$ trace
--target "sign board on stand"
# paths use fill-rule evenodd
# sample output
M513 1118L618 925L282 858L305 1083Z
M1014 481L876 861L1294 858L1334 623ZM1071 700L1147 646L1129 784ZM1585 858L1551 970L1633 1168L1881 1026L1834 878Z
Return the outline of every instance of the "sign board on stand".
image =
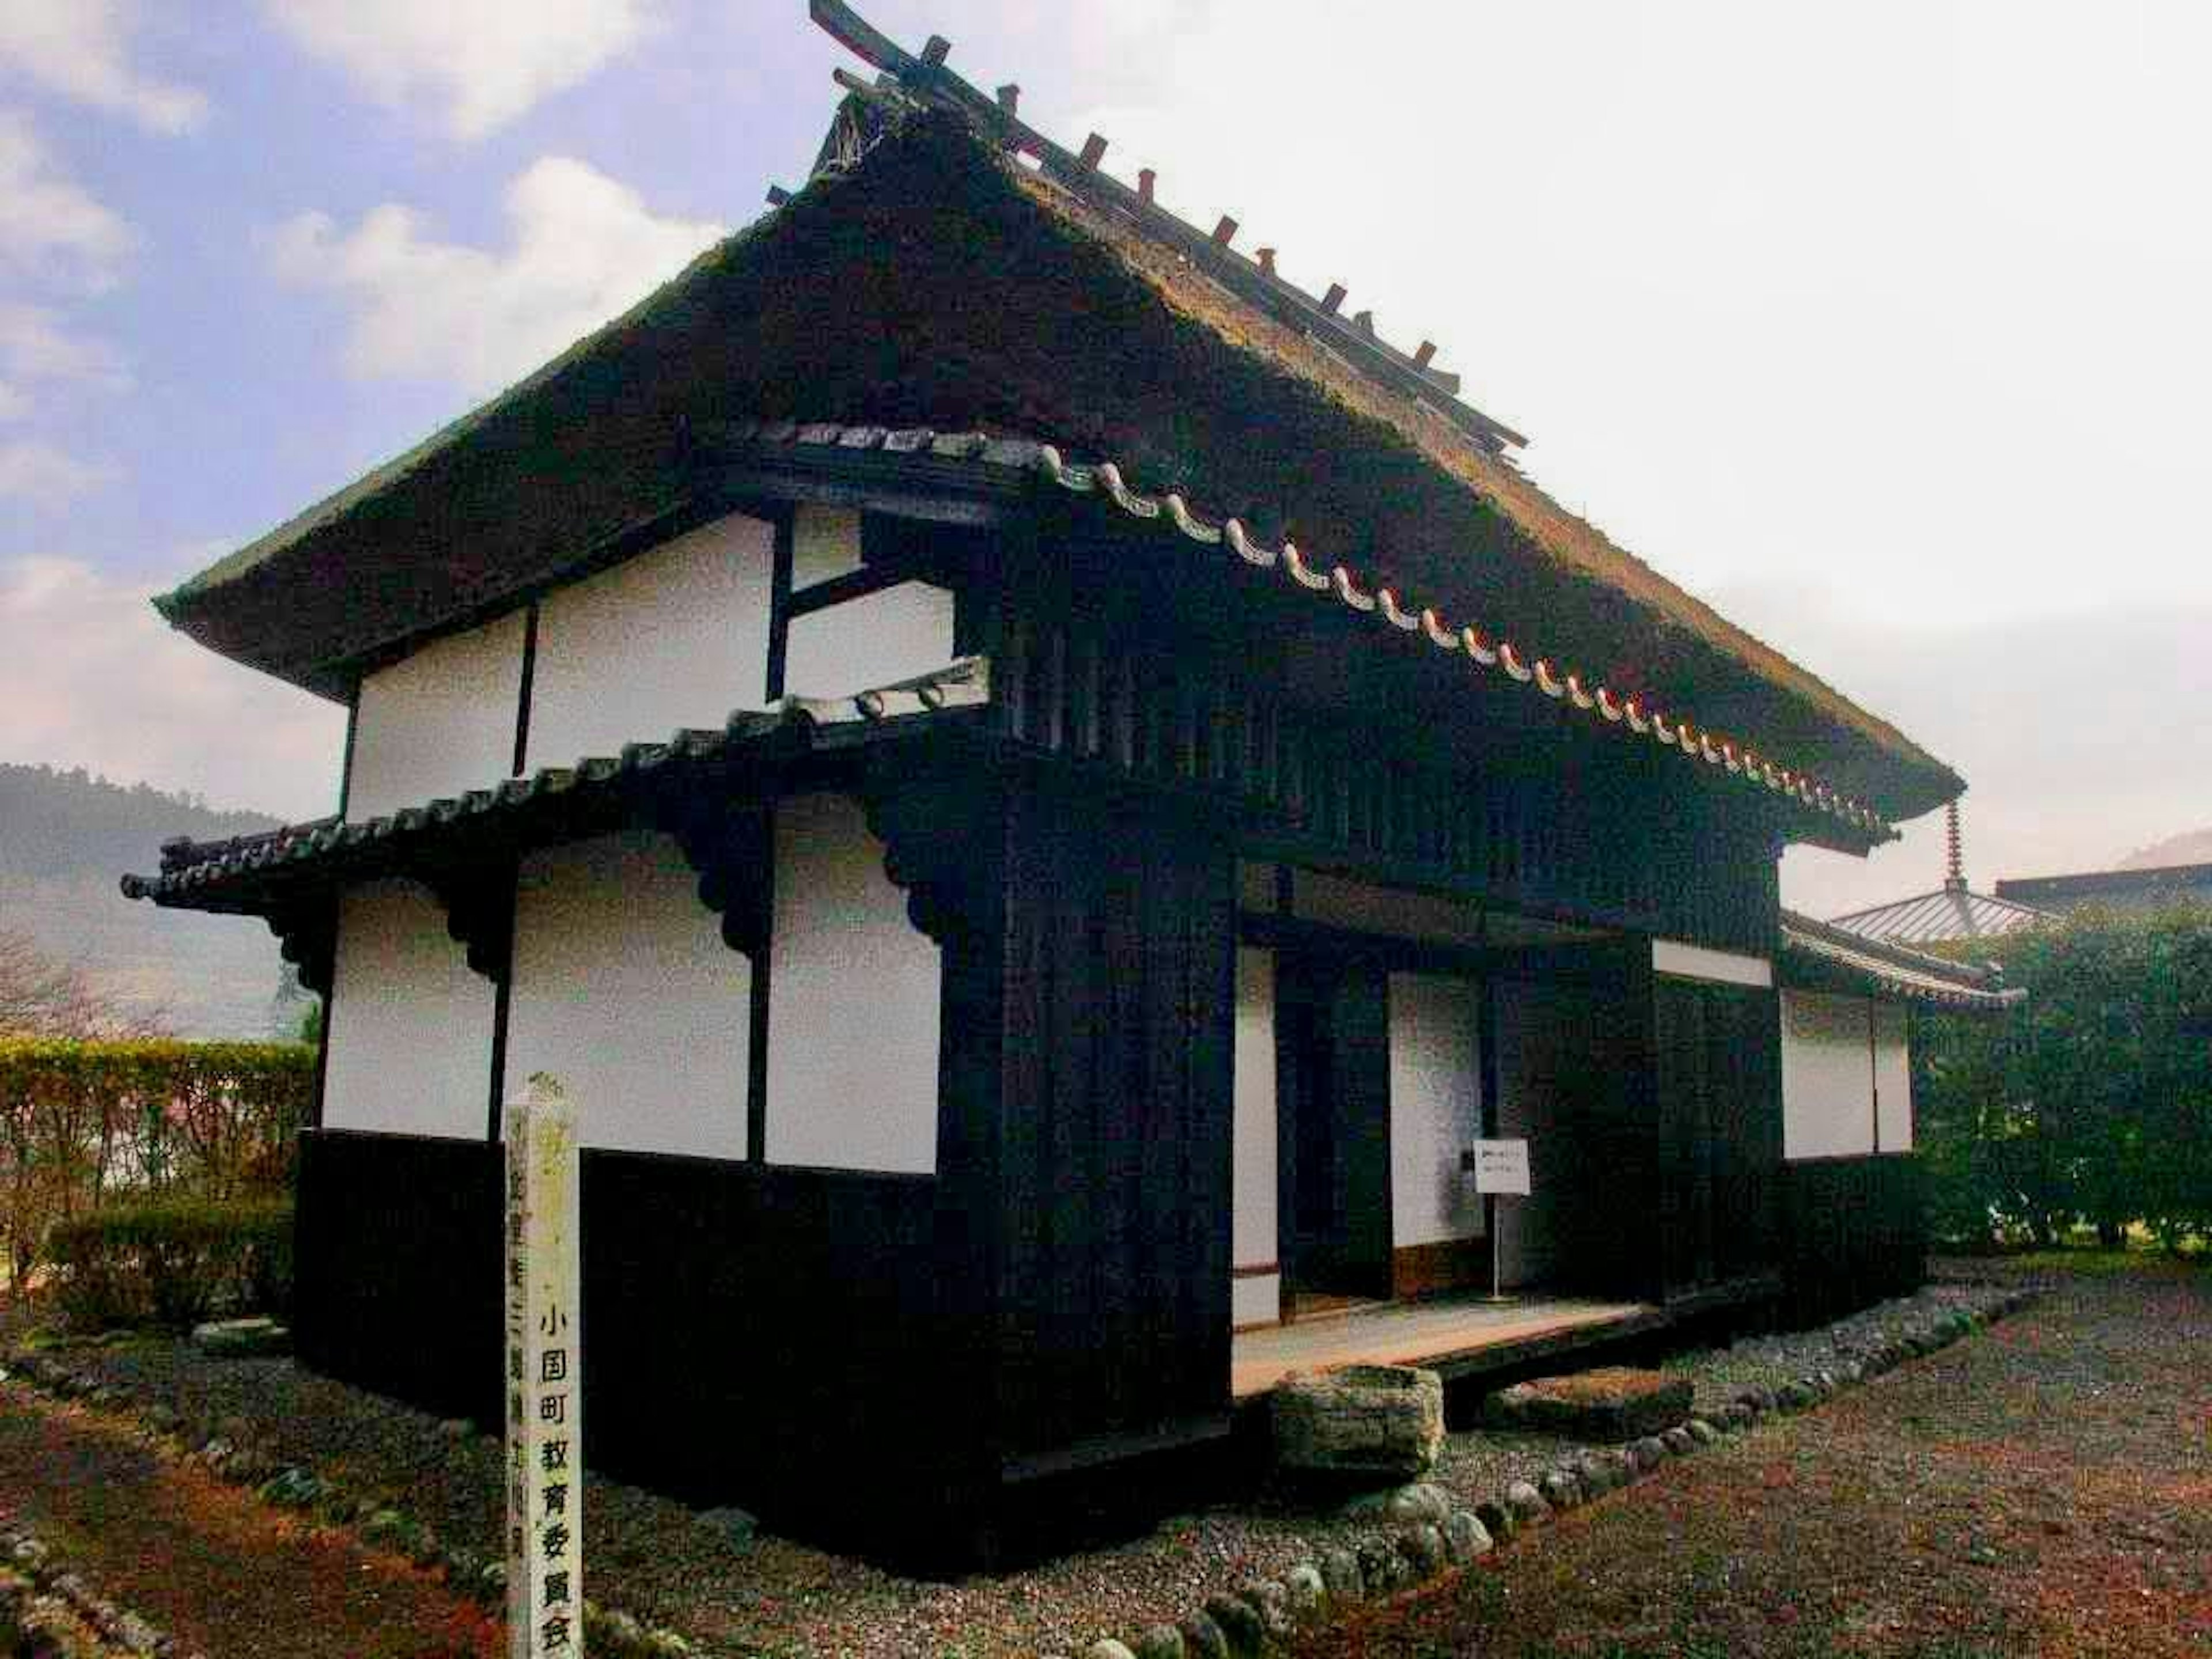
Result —
M1469 1155L1476 1191L1484 1198L1485 1225L1489 1240L1492 1270L1492 1287L1489 1300L1494 1303L1506 1301L1501 1288L1500 1257L1501 1254L1497 1201L1500 1195L1528 1196L1532 1190L1527 1139L1479 1139L1474 1142Z
M554 1079L542 1073L531 1078L524 1099L505 1108L504 1352L508 1650L511 1659L574 1658L583 1652L583 1463L577 1146L574 1111Z
M1475 1186L1477 1193L1526 1196L1532 1193L1527 1139L1485 1139L1474 1142Z

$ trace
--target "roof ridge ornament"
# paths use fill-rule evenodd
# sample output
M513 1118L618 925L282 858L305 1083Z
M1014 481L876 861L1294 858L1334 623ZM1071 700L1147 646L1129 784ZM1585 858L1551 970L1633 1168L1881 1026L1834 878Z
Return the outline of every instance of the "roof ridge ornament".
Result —
M816 165L817 173L849 169L882 135L882 108L921 103L956 111L1001 148L1035 161L1041 173L1091 204L1122 214L1150 236L1194 261L1240 299L1289 325L1319 335L1364 375L1420 404L1441 392L1449 402L1441 411L1463 438L1493 455L1526 444L1523 435L1460 399L1461 377L1434 367L1435 345L1425 339L1410 354L1377 337L1370 316L1364 330L1340 314L1343 288L1337 283L1319 301L1277 273L1273 247L1264 262L1231 248L1238 222L1224 214L1209 234L1158 207L1152 169L1142 169L1134 191L1100 168L1109 140L1092 131L1079 153L1068 151L1015 114L1015 100L982 92L945 65L951 45L935 35L920 56L907 52L842 0L809 0L809 16L816 25L883 75L873 86L842 70L832 73L848 94Z

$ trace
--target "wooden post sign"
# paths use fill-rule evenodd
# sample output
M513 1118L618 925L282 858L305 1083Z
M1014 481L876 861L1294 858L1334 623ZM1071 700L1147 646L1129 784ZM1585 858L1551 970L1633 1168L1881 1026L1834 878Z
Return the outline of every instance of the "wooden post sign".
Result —
M522 1102L508 1103L504 1115L506 1169L504 1247L508 1655L513 1659L580 1655L583 1650L583 1486L577 1151L574 1111L556 1082L543 1073L532 1077Z

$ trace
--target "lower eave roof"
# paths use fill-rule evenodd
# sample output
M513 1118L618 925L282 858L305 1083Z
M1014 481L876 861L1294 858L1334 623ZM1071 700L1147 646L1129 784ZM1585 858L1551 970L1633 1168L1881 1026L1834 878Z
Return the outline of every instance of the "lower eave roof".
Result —
M2014 1006L2027 998L2025 989L2002 988L2002 975L1993 969L1968 966L1895 945L1855 935L1830 924L1784 909L1782 918L1781 981L1787 987L1805 989L1838 989L1962 1011L1996 1012Z
M531 816L608 804L671 773L760 759L786 760L912 736L965 720L989 698L988 663L970 657L915 679L834 701L788 696L765 708L737 712L721 729L680 729L663 742L630 744L617 757L586 758L571 766L546 768L496 786L348 823L332 817L228 839L165 842L159 873L122 877L123 895L172 908L264 912L278 888L324 885L342 876L365 879L387 866L404 871L405 852L420 844L441 842L477 826L499 826Z

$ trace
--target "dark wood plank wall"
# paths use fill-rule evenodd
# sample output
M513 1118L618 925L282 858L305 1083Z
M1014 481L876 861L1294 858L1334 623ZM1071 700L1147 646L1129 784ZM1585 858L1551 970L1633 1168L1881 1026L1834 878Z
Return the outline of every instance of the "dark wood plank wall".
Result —
M1550 1287L1603 1297L1653 1300L1659 1292L1650 1227L1637 1219L1651 1215L1661 1188L1661 1138L1651 1078L1652 998L1649 945L1639 938L1568 947L1545 953L1549 969L1541 981L1540 1015L1581 1034L1576 1066L1554 1079L1549 1110L1530 1127L1532 1168L1539 1191L1504 1203L1528 1206L1536 1224L1552 1239Z
M1918 1288L1925 1278L1926 1249L1920 1164L1915 1154L1905 1153L1793 1161L1782 1167L1784 1217L1779 1256L1784 1277L1784 1316L1790 1324L1803 1327L1826 1322L1887 1297L1905 1295Z
M1773 990L1661 976L1653 981L1654 1083L1660 1144L1657 1192L1659 1293L1672 1301L1711 1287L1775 1273L1779 1266L1778 1231L1782 1142L1778 1007Z
M962 1565L972 1534L981 1415L973 1373L941 1349L937 1321L944 1194L934 1180L589 1150L580 1159L586 1431L590 1467L701 1504L737 1502L797 1534L927 1566ZM303 1364L441 1414L498 1423L501 1401L501 1147L495 1143L315 1130L301 1136L295 1335Z
M1000 1418L1011 1454L1166 1429L1225 1411L1228 1383L1235 866L1229 844L1185 814L1030 781L1008 801L1004 1041L999 1113L1004 1230L998 1269Z
M1709 782L1650 769L1648 756L1614 767L1556 732L1532 737L1510 763L1462 754L1462 738L1408 710L1378 720L1297 708L1259 676L1208 663L1207 655L1140 645L1077 617L1056 618L1049 599L1007 617L994 644L994 690L1006 734L1017 743L1096 770L1204 797L1236 815L1254 849L1529 910L1742 951L1771 953L1778 921L1771 872L1778 845L1774 823L1759 800L1720 801Z

